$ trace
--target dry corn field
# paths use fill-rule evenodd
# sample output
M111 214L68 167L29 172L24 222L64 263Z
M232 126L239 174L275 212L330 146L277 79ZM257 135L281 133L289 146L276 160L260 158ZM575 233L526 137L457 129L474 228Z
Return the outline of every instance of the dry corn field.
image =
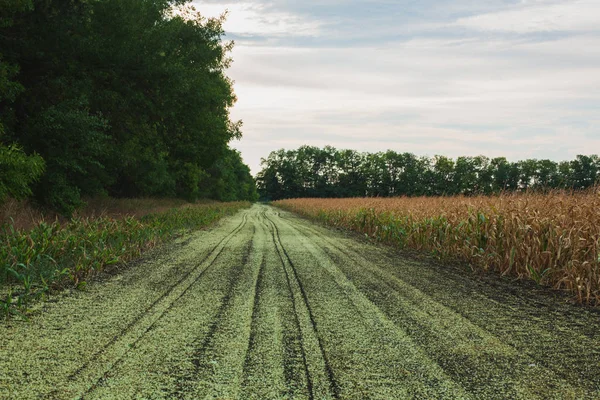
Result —
M439 257L469 262L473 267L496 271L502 274L532 279L538 283L575 294L581 303L600 305L600 192L596 191L583 194L564 193L507 195L492 197L383 198L315 199L294 199L275 202L277 206L333 226L363 233L382 242L405 248L428 251Z

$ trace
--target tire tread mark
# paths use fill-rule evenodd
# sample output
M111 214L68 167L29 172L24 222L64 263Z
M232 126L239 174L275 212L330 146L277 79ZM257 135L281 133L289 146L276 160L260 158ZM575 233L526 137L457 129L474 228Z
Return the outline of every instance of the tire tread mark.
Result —
M280 252L277 243L275 235L275 230L270 229L266 222L267 220L272 223L266 216L265 211L262 214L264 224L271 233L273 242L277 253L280 259L285 276L290 298L294 312L294 318L298 334L305 376L306 377L309 400L314 400L312 378L309 369L305 350L303 344L304 341L299 318L297 310L297 306L293 292L291 282L283 257ZM286 378L289 384L291 380L289 366L286 370Z
M367 319L367 316L359 308L356 304L354 298L345 290L341 286L332 272L326 269L325 268L325 273L330 276L335 284L340 290L352 306L356 312L356 313L361 315ZM319 249L323 252L334 265L336 264L331 251L328 247L318 244L313 241L308 234L304 232L296 226L292 228L296 230L308 240L309 240ZM349 282L353 282L342 270L336 267L336 268ZM339 250L336 246L332 246L342 253L348 258L351 257L341 250ZM381 282L388 288L392 289L389 283L385 282ZM355 262L354 259L350 261ZM374 303L373 305L378 308ZM355 290L359 291L358 289Z
M355 250L343 247L330 240L325 234L309 227L304 227L305 231L313 232L319 236L336 250L343 254L349 262L358 263L354 257L364 258L360 253ZM559 377L568 382L570 377L561 370L557 369L552 365L532 352L526 351L523 353L545 368L555 373ZM523 352L513 345L505 341L501 340L494 333L479 325L476 321L472 321L470 317L459 310L450 308L451 310L467 320L471 323L487 332L492 336L498 338L505 346L509 347L518 353ZM379 274L370 273L386 287L393 291L397 292L397 288L387 282L378 275ZM401 279L387 271L383 273L389 273L397 279ZM320 246L323 251L327 253L326 248ZM408 299L406 300L415 304L414 301ZM408 285L411 286L408 282L401 281ZM481 295L487 298L485 294ZM303 234L307 237L306 233Z
M106 370L102 376L81 395L77 398L81 398L90 393L106 378L108 374L128 353L155 325L167 311L169 311L180 298L187 293L190 288L203 276L208 269L212 267L217 259L223 251L226 245L236 234L240 232L247 221L247 215L244 213L242 220L236 228L217 243L207 255L179 280L168 288L162 295L153 302L133 320L100 349L87 361L67 378L73 381L83 371L86 369L122 337L126 334L145 316L159 303L164 299L193 273L197 271L200 266L213 255L218 248L223 245L215 255L213 260L180 295L171 302L168 307L163 310L154 322L144 330L140 336L130 345L128 350L115 360L111 366ZM56 391L52 393L56 394Z
M326 371L330 386L330 388L334 398L340 398L340 389L332 369L321 338L318 334L317 324L304 287L299 277L295 266L281 241L279 230L273 221L265 214L265 218L270 222L273 227L273 236L279 256L283 264L284 264L283 258L284 255L291 268L295 279L299 287L301 295L306 306L311 324L318 342L319 348L324 361ZM282 248L283 256L281 254L278 247ZM311 398L313 398L312 389L311 385ZM288 278L288 285L289 283L289 276Z
M238 268L232 268L229 273L226 293L222 300L216 316L212 322L208 333L203 340L201 346L196 350L192 361L196 368L196 373L200 366L201 359L213 340L218 328L225 313L231 306L231 301L233 297L235 286L239 282L240 276ZM245 248L245 253L242 262L242 268L248 263L248 254L252 247L252 239Z
M231 306L231 302L237 282L238 283L241 276L239 273L239 268L243 268L248 263L249 255L253 246L253 239L251 239L245 247L244 254L241 267L237 268L231 268L228 278L226 292L221 301L221 303L205 337L203 339L201 344L195 350L192 357L192 363L194 367L192 374L195 376L199 373L201 366L201 360L212 343L225 313ZM183 394L182 380L180 378L176 385L176 393L181 399Z
M243 366L244 376L250 365L250 360L251 350L255 348L255 339L257 332L257 324L259 304L260 293L263 287L264 271L266 267L266 257L263 255L256 282L254 295L252 315L251 316L251 320L250 333L248 341L248 350L247 350Z

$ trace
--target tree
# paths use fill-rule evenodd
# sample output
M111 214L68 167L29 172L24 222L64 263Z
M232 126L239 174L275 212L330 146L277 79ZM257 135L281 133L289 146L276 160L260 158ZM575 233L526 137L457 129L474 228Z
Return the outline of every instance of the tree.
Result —
M103 194L124 197L151 196L178 196L193 200L203 193L216 193L216 188L199 187L210 182L219 184L219 179L210 180L208 170L231 156L230 141L241 137L241 123L230 119L229 110L236 100L231 81L225 73L231 62L229 56L233 43L222 41L224 17L205 19L184 0L71 0L34 0L30 1L4 0L2 23L0 27L0 101L2 105L1 120L5 126L7 143L15 142L28 154L39 153L46 161L46 171L34 189L40 201L69 215L82 201L82 197ZM6 18L4 3L8 3L10 12Z
M524 160L517 163L520 174L519 181L520 181L519 185L521 190L528 190L535 183L535 179L537 175L537 171L538 165L537 160L533 159L527 159L529 160Z
M428 179L429 183L430 193L438 196L454 194L453 182L455 178L455 166L453 160L444 156L436 155L433 160L432 167L429 172L430 178Z
M364 163L364 154L358 152L354 150L342 150L337 152L336 159L337 167L339 171L338 184L338 188L336 193L336 197L356 197L365 196L367 192L367 188L365 180L363 179L364 173L362 170Z
M254 201L258 200L258 195L256 187L256 183L251 175L248 166L244 164L240 154L237 150L228 149L226 156L218 160L209 170L208 187L210 192L205 196L216 200L225 201Z
M557 183L558 181L558 164L552 160L544 159L537 162L537 175L534 184L536 189L545 190L554 187L558 187Z
M455 181L456 193L459 194L472 195L477 193L478 189L477 187L479 166L477 160L472 157L458 157L455 166Z
M42 158L38 155L27 156L18 146L14 145L7 146L0 144L0 204L9 196L18 199L26 198L32 194L30 184L39 179L43 172L45 164Z
M569 187L584 189L597 182L600 176L600 159L597 155L579 156L575 161L557 163L553 161L532 159L510 163L504 156L491 159L484 156L450 158L439 155L432 158L417 156L411 153L398 153L392 150L374 153L360 153L354 150L338 150L327 145L323 150L313 146L302 146L296 150L280 150L273 152L261 162L262 169L256 177L261 198L268 200L299 197L410 196L473 195L489 195L503 191L536 190Z
M596 184L599 176L599 159L597 155L590 156L578 155L575 160L571 161L572 181L573 188L578 189L586 189Z
M5 121L13 119L13 104L18 95L24 90L23 86L15 80L19 72L18 66L4 61L0 52L0 173L0 203L9 196L19 199L32 195L30 185L39 179L43 172L45 165L44 161L39 155L35 154L29 156L16 144L7 145L3 143L6 128ZM12 27L14 15L31 9L32 3L28 0L5 0L0 3L3 13L0 17L0 27Z

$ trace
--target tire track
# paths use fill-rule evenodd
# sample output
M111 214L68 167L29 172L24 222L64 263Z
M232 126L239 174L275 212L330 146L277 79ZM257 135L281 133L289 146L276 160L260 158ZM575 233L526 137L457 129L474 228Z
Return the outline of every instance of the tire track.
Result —
M245 363L243 367L243 380L241 384L241 393L239 398L258 399L272 398L309 399L307 372L308 362L303 345L300 319L294 308L295 299L286 280L285 270L281 265L281 261L272 240L272 232L263 216L266 207L261 207L254 216L259 227L262 258L262 270L261 284L254 291L256 301L252 313ZM263 374L265 370L271 370L270 383L265 380Z
M393 398L424 398L437 397L441 393L446 393L447 398L470 398L461 385L454 381L419 348L416 343L356 287L354 283L340 271L339 265L316 243L314 236L309 236L297 229L297 225L285 221L284 228L306 252L305 265L309 262L319 267L303 271L309 289L316 299L316 311L327 333L324 339L335 356L336 367L346 396L346 388L355 387L356 395L378 398L382 396L390 396L390 390L394 392ZM362 344L352 350L340 343L345 341ZM356 380L356 374L371 377L368 384L364 381ZM357 358L352 356L354 352L365 353L364 357ZM392 374L395 365L400 376ZM386 386L381 383L389 382ZM347 365L354 365L351 369Z
M222 323L224 322L226 313L231 309L233 296L236 288L241 279L241 270L247 266L253 244L254 228L252 237L244 247L244 253L242 259L241 265L231 268L227 280L227 284L224 296L222 297L220 306L210 325L209 330L202 340L200 344L193 353L191 361L194 367L190 375L186 377L180 377L176 384L176 390L173 395L180 399L185 399L185 391L184 384L199 379L201 370L207 365L202 363L213 344L217 333Z
M243 375L246 376L249 368L251 351L256 347L255 342L257 334L257 324L260 294L263 289L264 271L266 267L266 259L263 253L262 260L260 266L258 276L255 287L252 315L251 318L251 323L250 334L248 342L248 349L244 360L243 369Z
M201 235L189 246L132 269L132 273L96 287L90 295L68 297L64 303L70 307L56 307L32 326L7 327L1 332L27 351L5 363L5 397L19 399L49 398L290 399L498 398L557 399L599 398L598 336L583 336L598 325L587 312L532 296L499 282L489 284L427 262L399 257L391 249L358 241L270 207L256 205L249 211L244 211L210 235Z
M363 268L363 264L369 264L364 255L355 250L343 246L315 228L299 223L291 223L289 219L283 219L310 241L312 236L318 236L322 242L318 244L313 240L315 244L324 251L336 266L354 264L364 274L368 274L378 283L370 288L373 293L394 293L413 306L419 308L423 304L416 303L414 298L406 295L405 291L393 284L394 279L401 279L383 269L380 273ZM405 307L394 307L393 311L385 310L386 314L396 316L401 315L411 321L414 326L409 329L410 335L419 338L428 337L430 328L427 322L433 322L433 320L420 320L411 315ZM525 354L531 361L521 360L520 364L532 366L538 365L546 369L546 374L550 372L564 384L568 385L573 378L554 366L546 362L537 354L525 351ZM523 351L511 344L506 342L495 336L493 332L489 331L457 310L440 304L443 309L451 313L455 313L469 323L477 331L481 331L475 335L482 335L491 338L506 347L514 357ZM431 354L440 364L446 370L452 375L456 366L460 369L470 365L471 368L479 368L483 366L471 365L466 359L461 361L453 359L444 360L435 352ZM481 385L487 382L492 384L493 375L485 377L484 382L470 381L475 375L471 375L464 383L469 390L476 392L481 389ZM421 291L409 283L402 281L404 285L410 287L412 291ZM346 272L339 270L348 280L352 281L356 278L348 276ZM329 246L343 256L337 256L326 246ZM485 369L484 373L489 375L493 371ZM386 273L390 275L389 279L383 278ZM378 302L384 301L381 295ZM484 294L478 294L481 296L487 298ZM432 350L427 345L425 349ZM356 260L364 260L363 263ZM398 322L394 317L394 323ZM436 302L434 298L430 300ZM494 371L498 372L497 367Z
M261 220L268 232L270 232L275 249L283 269L290 300L292 304L295 325L297 333L305 378L307 383L308 396L310 400L313 400L313 389L312 378L309 370L304 343L302 329L297 309L298 309L287 269L276 242L274 230L269 225L267 222L272 222L266 218L266 211L263 210L260 214ZM290 391L293 378L293 372L288 362L284 365L286 380ZM294 347L290 345L285 346L286 351L285 353L288 359L293 359L292 355L287 353ZM287 337L286 343L290 341L289 335L286 335ZM289 392L290 398L293 394Z
M211 324L208 332L201 344L193 354L192 361L195 367L195 374L197 374L201 367L202 360L213 342L216 334L225 314L231 307L231 302L234 294L234 290L241 278L240 270L246 266L248 262L249 256L252 246L252 240L250 240L244 249L244 254L242 264L236 268L232 268L229 272L226 291L216 315Z
M288 271L287 263L291 269L293 275L294 281L298 286L303 302L303 304L307 311L311 327L318 344L319 352L324 364L326 376L328 380L328 384L331 395L337 400L340 396L340 389L334 374L322 341L318 333L317 324L305 290L299 277L295 266L281 242L279 231L275 223L264 213L263 218L270 223L273 242L280 260L285 271L287 284L289 288L295 314L296 321L301 337L301 341L304 345L304 339L298 314L298 306L295 300L292 287L292 280ZM303 344L302 349L302 353L308 385L309 395L309 399L314 399L314 385L309 368L305 349Z
M212 267L225 248L226 244L238 233L243 229L247 222L247 211L244 211L241 222L236 228L217 243L209 253L193 268L172 285L159 297L153 302L141 313L95 353L91 357L88 361L67 377L71 381L77 381L83 373L87 370L120 341L125 339L126 336L138 326L145 317L151 318L148 325L142 333L129 343L126 350L121 355L109 362L109 367L105 369L101 376L90 386L82 393L75 397L82 399L87 395L94 391L106 378L112 369L120 363L130 351L156 324L165 313L170 310L181 297L186 294L191 287L200 279L209 268ZM58 393L58 389L48 395L51 397L56 397ZM172 299L168 299L169 296L177 291L181 291ZM151 313L158 313L153 317ZM206 264L204 268L201 267Z

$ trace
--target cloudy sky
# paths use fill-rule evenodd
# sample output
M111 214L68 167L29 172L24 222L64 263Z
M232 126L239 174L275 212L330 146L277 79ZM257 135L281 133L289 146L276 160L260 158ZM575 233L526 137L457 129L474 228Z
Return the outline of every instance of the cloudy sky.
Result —
M600 153L600 0L273 0L194 1L197 10L207 16L215 16L227 9L226 38L236 42L229 76L234 80L238 102L232 111L232 117L244 121L244 138L235 144L254 173L260 171L260 158L279 148L292 149L304 144L373 151L390 149L422 155L470 155L505 156L512 160L531 158L570 159L579 154Z

